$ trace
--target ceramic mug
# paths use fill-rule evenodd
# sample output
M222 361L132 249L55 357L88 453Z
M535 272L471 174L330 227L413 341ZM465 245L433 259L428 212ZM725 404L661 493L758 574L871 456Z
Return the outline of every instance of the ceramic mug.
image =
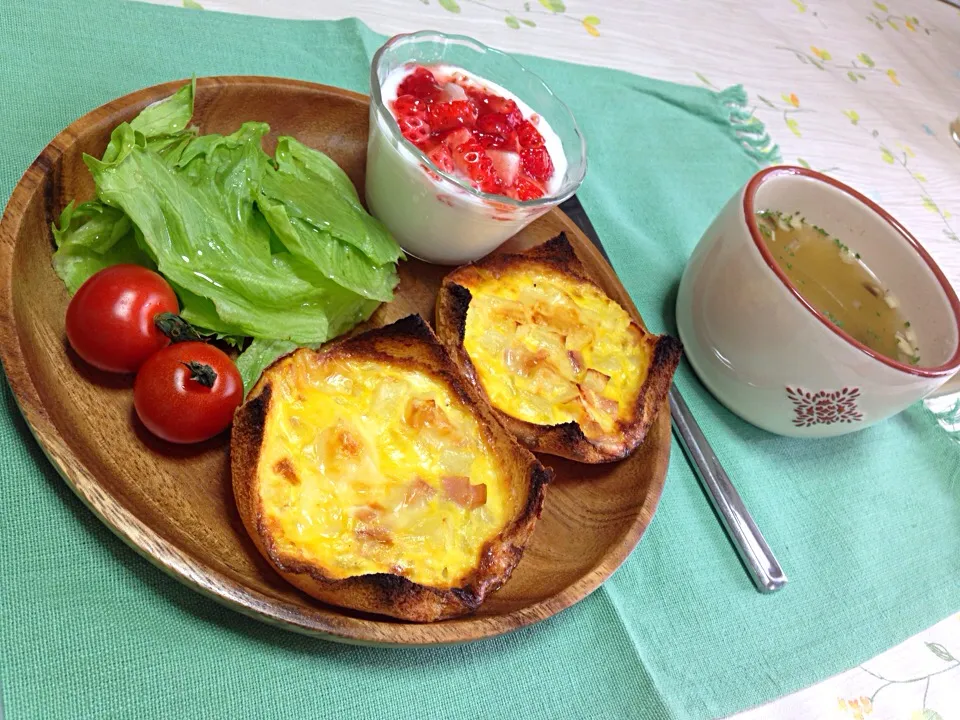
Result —
M677 324L687 357L703 384L729 409L752 424L781 435L804 437L835 436L859 430L893 415L936 390L960 369L960 301L934 261L904 227L867 197L831 178L805 168L781 166L760 171L728 202L700 240L682 276L677 303ZM807 302L773 260L758 229L754 213L764 210L800 213L808 222L824 228L862 255L873 272L897 298L917 337L922 362L912 366L882 355L854 339Z

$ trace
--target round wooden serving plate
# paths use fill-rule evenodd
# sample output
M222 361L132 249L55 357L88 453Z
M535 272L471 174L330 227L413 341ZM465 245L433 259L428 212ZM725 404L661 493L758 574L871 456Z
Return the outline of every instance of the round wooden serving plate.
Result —
M510 581L473 615L433 624L413 624L360 614L319 603L285 582L265 563L244 531L232 498L226 434L198 446L178 447L153 438L136 422L132 408L132 377L98 372L77 359L66 343L63 323L69 295L50 265L53 248L50 224L72 198L91 199L95 189L81 154L101 155L113 128L184 84L180 80L137 91L90 112L62 131L30 166L15 189L0 224L0 353L13 391L36 438L69 485L105 524L150 561L196 590L243 613L287 628L339 641L388 645L423 645L461 642L494 636L545 619L589 595L627 558L651 520L663 487L670 449L670 411L664 406L644 444L630 458L615 464L590 466L546 456L540 459L557 471L531 542ZM285 133L329 154L346 171L363 195L369 99L356 93L301 81L256 77L219 77L199 79L194 120L203 133L229 133L246 120L266 121L273 128L269 144ZM629 296L599 252L562 212L554 209L507 243L510 249L525 248L565 231L585 265L601 286L639 320ZM416 311L432 323L436 289L447 269L412 260L400 264L401 281L395 300L378 311L371 322L381 325Z

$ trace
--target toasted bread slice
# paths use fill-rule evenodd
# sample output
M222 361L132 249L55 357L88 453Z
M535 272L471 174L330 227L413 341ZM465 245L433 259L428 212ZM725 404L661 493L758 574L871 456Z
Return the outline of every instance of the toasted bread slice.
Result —
M539 516L550 472L513 439L447 356L434 334L418 315L315 350L299 349L269 367L235 417L231 441L233 487L242 522L261 553L283 577L312 596L331 604L423 623L472 612L510 577Z
M564 234L520 254L500 254L457 269L446 276L437 298L436 319L437 333L452 358L490 402L507 428L529 449L586 463L598 463L623 459L641 443L666 397L683 347L673 337L650 335L589 277Z

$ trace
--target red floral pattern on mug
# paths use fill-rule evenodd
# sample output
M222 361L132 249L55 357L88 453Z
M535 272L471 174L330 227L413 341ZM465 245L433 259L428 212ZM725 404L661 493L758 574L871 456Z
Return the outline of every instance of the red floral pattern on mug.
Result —
M793 424L798 427L806 427L839 423L852 423L861 421L863 417L857 406L857 399L860 395L860 388L849 388L845 387L840 390L831 391L823 390L812 392L799 387L795 388L787 386L786 392L794 407L794 415Z

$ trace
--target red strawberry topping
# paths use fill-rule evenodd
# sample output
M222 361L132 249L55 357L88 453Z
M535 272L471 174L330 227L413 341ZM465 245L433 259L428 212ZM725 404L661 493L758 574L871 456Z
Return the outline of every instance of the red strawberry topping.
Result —
M420 115L426 120L427 103L413 95L401 95L394 101L393 108L397 117Z
M540 186L524 174L521 173L517 178L514 185L510 190L510 196L522 201L537 199L543 196L544 193Z
M478 132L475 129L474 136L481 144L484 148L496 148L515 152L519 152L520 148L516 132L512 130L509 135L505 137Z
M470 101L464 100L445 103L435 103L430 106L428 112L428 121L435 132L457 129L463 127L472 127L477 119L477 109Z
M515 101L508 99L486 92L482 90L475 89L468 92L474 100L478 107L478 111L481 116L489 113L501 114L508 118L512 127L515 127L523 121L523 117Z
M489 113L484 115L479 116L476 122L476 127L479 131L490 134L505 137L509 135L513 129L506 115L499 113Z
M468 141L458 146L453 152L453 156L455 167L469 178L475 187L485 192L498 193L502 190L502 181L496 173L492 161L478 142L471 137Z
M404 137L418 146L440 171L464 177L476 188L487 193L505 195L523 201L544 197L547 183L554 173L554 166L543 137L535 123L540 117L533 113L526 120L516 101L488 91L459 72L434 74L428 67L416 66L399 84L398 95L391 108ZM424 166L430 176L439 182L439 177Z
M545 141L539 132L529 120L522 122L517 129L520 145L525 148L532 147L543 146Z
M433 163L441 170L448 173L452 173L454 169L453 157L449 149L444 144L439 144L428 152L428 156Z
M398 91L398 95L412 95L418 98L430 101L434 100L441 92L441 88L432 72L424 67L418 67L399 84Z
M544 146L522 148L520 155L523 169L532 177L543 182L547 181L553 173L554 167L548 151Z
M403 137L416 145L420 145L428 140L430 136L430 128L427 122L421 117L415 115L398 118L398 123Z

